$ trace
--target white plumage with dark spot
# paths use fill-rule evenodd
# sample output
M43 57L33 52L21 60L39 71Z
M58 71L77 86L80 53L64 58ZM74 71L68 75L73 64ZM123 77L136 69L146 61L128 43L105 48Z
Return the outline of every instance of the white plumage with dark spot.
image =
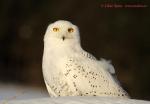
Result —
M43 66L42 64L43 69L44 81L45 79L46 86L51 97L52 96L56 96L54 97L61 96L104 96L117 97L128 98L128 95L121 87L113 77L112 74L116 74L115 73L114 67L110 64L110 62L105 60L105 59L98 60L93 56L87 52L83 50L80 44L80 40L79 31L78 27L67 21L61 20L59 20L49 25L46 32L44 39L44 45L43 62Z

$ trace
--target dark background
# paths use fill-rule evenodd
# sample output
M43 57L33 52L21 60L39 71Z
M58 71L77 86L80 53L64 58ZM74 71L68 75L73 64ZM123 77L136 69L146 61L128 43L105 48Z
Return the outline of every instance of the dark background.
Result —
M101 57L112 60L113 65L115 66L117 75L123 87L133 98L144 99L150 100L150 17L149 0L1 0L0 3L0 82L5 83L17 83L29 85L34 86L45 87L42 74L42 67L43 41L43 37L45 33L47 25L57 20L63 19L68 20L79 27L81 35L81 39L82 47L86 50L91 53L99 59ZM104 4L109 3L135 4L137 3L141 4L145 4L149 7L143 8L101 8L100 4Z

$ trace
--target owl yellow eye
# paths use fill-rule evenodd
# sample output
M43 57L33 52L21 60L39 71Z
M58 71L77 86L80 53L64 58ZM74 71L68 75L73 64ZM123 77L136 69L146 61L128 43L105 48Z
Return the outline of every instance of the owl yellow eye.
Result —
M59 30L59 28L53 28L54 33L55 32L58 32Z
M74 32L74 29L72 28L68 28L68 32L70 33Z

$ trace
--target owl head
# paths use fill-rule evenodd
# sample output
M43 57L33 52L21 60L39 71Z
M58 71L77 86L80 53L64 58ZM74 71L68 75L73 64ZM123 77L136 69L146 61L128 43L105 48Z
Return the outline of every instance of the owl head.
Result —
M62 43L60 44L64 44L68 42L76 42L80 43L79 31L78 27L72 24L71 22L63 20L59 20L49 25L46 32L44 39L44 41L53 41L61 43L60 42Z

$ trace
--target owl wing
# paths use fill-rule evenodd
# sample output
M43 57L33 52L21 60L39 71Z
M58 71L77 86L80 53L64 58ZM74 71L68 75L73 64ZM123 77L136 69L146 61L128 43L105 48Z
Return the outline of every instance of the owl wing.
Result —
M106 60L103 58L102 58L98 61L100 66L104 68L102 69L106 69L109 73L114 74L115 74L115 70L113 66L114 65L112 65L110 60ZM86 58L88 58L92 60L96 60L96 58L91 54L83 50L81 53L82 56Z
M90 60L89 58L81 57L76 57L78 58L72 57L74 58L69 58L65 64L65 70L63 70L63 73L66 79L67 83L68 84L71 91L74 92L79 95L84 96L88 95L99 96L99 95L104 96L110 96L108 95L117 96L125 96L126 94L120 86L116 84L112 77L109 73L109 72L104 69L102 68L104 67L100 67L99 63L95 60Z
M86 58L93 59L91 60L96 60L96 58L91 54L83 50L82 49L81 54L82 56Z

